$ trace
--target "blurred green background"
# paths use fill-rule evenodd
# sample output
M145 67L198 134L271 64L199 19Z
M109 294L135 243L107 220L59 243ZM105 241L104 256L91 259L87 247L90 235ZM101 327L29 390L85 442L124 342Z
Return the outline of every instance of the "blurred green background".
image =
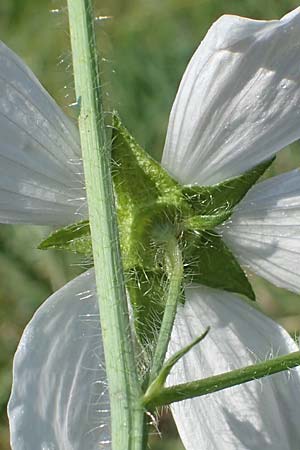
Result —
M161 155L167 124L168 116L177 87L187 62L212 22L224 13L242 15L257 19L276 19L299 5L295 0L95 0L96 15L113 16L111 20L97 21L97 33L103 59L103 77L108 109L114 108L119 110L125 122L137 139L157 158ZM2 225L0 229L0 436L0 449L6 450L10 449L6 413L6 405L10 391L12 358L24 327L40 303L52 292L84 269L83 262L78 258L53 251L44 253L35 249L37 244L48 231L37 227ZM73 100L73 85L65 5L62 0L0 0L0 38L23 58L58 102L68 113L73 114L68 106ZM258 300L264 310L281 323L293 334L300 329L300 297L287 293L251 276L255 284ZM175 427L168 415L163 414L160 421L161 438L153 434L151 450L178 450L182 449ZM300 163L299 145L295 144L280 154L272 173L292 169Z

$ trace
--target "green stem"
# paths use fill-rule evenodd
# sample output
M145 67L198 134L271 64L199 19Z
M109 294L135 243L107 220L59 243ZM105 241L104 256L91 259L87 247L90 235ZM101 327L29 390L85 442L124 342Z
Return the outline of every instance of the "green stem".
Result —
M139 450L143 449L144 431L144 411L140 401L141 389L138 379L131 335L126 295L124 284L119 242L110 163L110 147L107 142L102 107L101 83L95 45L94 22L91 0L68 0L68 6L76 95L80 106L79 127L86 184L97 289L99 300L100 316L111 407L112 450Z
M181 251L175 238L171 238L167 244L166 251L167 264L169 277L169 285L167 295L165 308L162 322L153 359L149 381L149 385L156 379L164 363L165 358L176 314L178 301L181 294L183 273L183 265Z
M196 345L200 343L207 335L210 329L208 327L205 332L194 340L187 346L177 352L170 357L164 364L157 377L152 382L148 387L143 397L143 405L152 405L152 399L155 399L160 396L160 394L164 387L167 378L175 364L185 355Z
M213 393L236 385L255 380L283 371L287 370L300 365L300 352L295 352L290 354L283 356L254 365L248 366L244 368L225 373L208 378L161 389L156 395L149 396L144 399L145 406L150 409L160 406Z

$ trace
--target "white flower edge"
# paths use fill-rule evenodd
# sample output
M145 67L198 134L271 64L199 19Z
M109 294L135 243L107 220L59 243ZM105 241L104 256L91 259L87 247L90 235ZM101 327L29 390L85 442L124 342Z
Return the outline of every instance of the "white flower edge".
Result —
M171 408L182 440L187 450L203 449L208 450L259 450L263 448L275 450L293 450L298 447L300 440L299 418L300 402L299 392L300 386L300 368L238 386L205 396L173 404ZM169 348L169 355L185 346L198 336L210 325L211 330L203 341L174 366L168 380L168 386L211 376L298 350L297 345L283 328L252 307L245 303L236 295L197 285L193 285L186 289L186 301L184 306L179 307Z
M85 214L84 193L79 135L76 127L59 108L34 75L21 59L0 41L0 136L0 221L6 223L64 224L78 220Z
M234 253L241 264L279 287L285 288L295 292L300 292L300 238L299 234L300 226L300 170L295 170L264 181L253 186L244 199L237 205L232 216L225 224L218 228L225 241Z
M258 21L236 16L223 16L214 23L193 56L184 74L171 111L162 162L163 166L181 183L206 185L214 184L242 173L269 158L286 146L300 137L300 87L298 62L300 58L300 7L279 20L267 21Z
M20 342L14 359L12 392L8 407L11 435L11 445L13 450L80 450L84 449L97 450L110 447L110 420L108 396L98 309L95 291L94 273L92 269L76 278L46 300L34 315L25 330Z

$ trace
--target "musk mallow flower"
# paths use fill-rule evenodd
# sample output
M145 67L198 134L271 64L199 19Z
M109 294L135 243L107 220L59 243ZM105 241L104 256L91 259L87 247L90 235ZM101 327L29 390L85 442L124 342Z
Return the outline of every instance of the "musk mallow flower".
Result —
M240 174L271 157L284 147L300 137L300 8L276 21L256 21L234 16L223 16L212 26L187 67L172 109L162 161L163 167L181 184L211 185ZM48 449L88 448L97 449L101 443L109 448L109 414L93 273L89 271L72 281L43 304L25 330L15 357L13 389L9 407L13 449L35 448ZM1 139L0 216L2 222L11 223L15 222L64 224L85 215L78 133L19 58L2 45L0 51L1 59L0 130L5 139ZM300 434L297 420L300 409L300 370L296 369L259 381L255 381L204 397L174 404L171 409L186 449L257 449L293 450L299 446ZM280 326L243 301L238 295L198 284L193 284L185 288L185 305L179 307L169 348L169 354L187 344L209 324L212 330L199 347L192 350L173 368L168 383L177 383L215 374L296 350L298 346ZM298 292L300 288L298 221L300 217L300 173L296 170L255 185L236 207L230 219L217 229L242 264L279 286Z

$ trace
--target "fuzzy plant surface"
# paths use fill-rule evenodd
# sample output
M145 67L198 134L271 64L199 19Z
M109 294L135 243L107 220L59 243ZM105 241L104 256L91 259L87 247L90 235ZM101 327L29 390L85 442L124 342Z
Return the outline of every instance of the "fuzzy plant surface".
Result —
M172 385L215 375L298 350L298 346L283 328L260 312L245 297L253 301L256 297L242 268L248 268L276 285L295 292L300 290L299 250L300 176L298 169L257 183L278 151L300 138L300 86L299 81L300 37L300 8L278 20L257 21L235 16L224 16L214 23L187 66L171 111L161 165L148 156L130 135L117 117L113 123L112 148L112 170L117 200L122 253L139 345L146 350L144 372L162 320L164 285L167 263L161 255L169 235L175 236L182 252L184 271L181 302L178 307L168 351L169 356L189 344L210 326L210 331L199 345L190 350L172 369L166 383ZM35 449L88 449L110 448L110 425L108 396L93 268L51 296L36 313L24 332L14 361L14 381L9 408L12 450ZM57 106L23 62L2 43L0 49L0 128L3 138L0 144L0 220L4 223L26 223L65 226L42 243L41 247L62 247L89 255L91 250L78 130ZM300 409L300 370L296 369L208 395L172 404L171 410L186 450L207 449L296 450L300 438L298 420ZM155 319L155 326L147 326L151 317Z

